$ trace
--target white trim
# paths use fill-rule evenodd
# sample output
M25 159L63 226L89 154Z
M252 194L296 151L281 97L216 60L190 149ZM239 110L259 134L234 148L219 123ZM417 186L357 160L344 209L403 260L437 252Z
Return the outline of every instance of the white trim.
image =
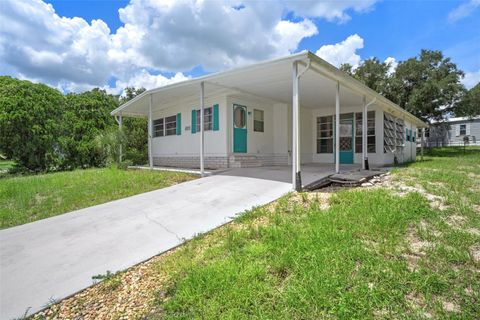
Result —
M150 97L149 107L148 124L148 143L149 161L149 165L152 170L153 166L153 152L152 148L153 148L152 142L153 130L152 108L152 100L153 98L151 94Z
M340 141L340 83L341 82L337 81L336 86L336 90L335 111L335 172L338 173L340 172L340 151L339 147Z
M195 84L201 82L210 81L214 83L216 79L220 78L227 75L233 75L248 71L259 69L263 67L289 61L297 61L307 66L307 69L311 69L319 73L332 80L340 82L344 86L361 95L365 95L373 98L377 98L380 103L393 109L397 113L404 115L409 121L414 123L418 127L429 127L426 123L417 118L394 103L368 87L359 81L341 71L335 67L309 51L304 51L296 54L247 66L233 69L196 78L164 86L146 91L112 111L112 115L116 114L122 110L140 100L147 95L165 91L174 88L178 88Z
M297 176L300 172L300 150L299 111L299 91L298 64L295 60L292 65L292 154L292 184L294 190L299 190L302 186L297 186Z
M367 123L367 113L368 115L367 108L366 97L364 94L363 99L363 107L362 128L362 169L366 170L366 162L368 157L367 144L367 134L368 130Z
M205 173L204 168L204 129L205 125L204 116L204 81L200 82L200 119L201 123L200 132L200 168L201 176L203 177Z

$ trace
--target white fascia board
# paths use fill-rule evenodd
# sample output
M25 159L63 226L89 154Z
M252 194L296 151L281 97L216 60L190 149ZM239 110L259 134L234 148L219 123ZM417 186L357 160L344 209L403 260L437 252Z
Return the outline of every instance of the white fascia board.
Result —
M348 75L309 51L309 58L312 63L311 68L334 81L338 81L343 85L353 91L361 95L365 95L371 99L377 98L377 102L392 108L407 117L409 121L410 121L420 128L429 126L424 122L377 92L365 85L356 79Z
M308 59L310 52L306 51L302 51L302 52L291 55L262 62L228 70L203 76L179 82L156 88L148 90L137 96L133 99L123 104L111 112L111 116L116 114L130 105L140 100L144 97L150 94L154 94L174 88L192 85L199 83L203 81L213 81L218 78L229 75L233 75L248 71L250 71L283 62L291 60L292 61L304 60Z

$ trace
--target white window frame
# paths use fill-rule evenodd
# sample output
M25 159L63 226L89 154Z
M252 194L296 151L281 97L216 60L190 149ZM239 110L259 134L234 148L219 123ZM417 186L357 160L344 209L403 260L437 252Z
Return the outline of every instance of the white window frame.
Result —
M330 115L324 116L318 116L316 121L317 129L317 137L316 154L330 154L334 152L334 143L333 139L334 131L334 116ZM326 141L327 145L325 146L327 147L326 151L322 151L319 143L322 141ZM328 152L328 145L330 141L332 152ZM322 133L326 133L326 136L322 137ZM327 128L322 129L322 124ZM325 119L326 121L322 123L322 119Z
M372 111L368 111L367 116L367 153L376 153L376 146L375 121L376 113L373 109ZM357 144L357 138L361 138L363 135L362 122L363 124L363 112L356 113L354 118L355 122L356 129L355 136L355 153L362 153L362 149L361 147L363 143L363 139L361 139L361 143ZM360 148L356 148L359 144ZM362 130L357 130L359 128ZM358 119L357 117L358 114Z
M213 107L208 107L204 108L204 122L205 126L204 131L209 131L213 130ZM196 111L196 132L200 132L201 130L200 116L201 110L199 109L197 110Z
M254 132L265 132L265 131L264 124L265 126L264 119L264 110L258 109L254 109L254 123L253 128L254 126ZM261 131L259 128L257 131L256 123L261 123ZM257 119L257 113L260 114L261 114L261 119Z
M164 136L167 136L176 135L177 129L177 117L178 116L175 115L171 116L165 117L164 124L164 129L165 131Z
M152 125L153 127L153 136L154 138L159 137L163 137L165 134L165 125L164 118L159 118L154 120L153 121ZM159 123L154 123L157 122ZM161 130L160 128L161 126Z

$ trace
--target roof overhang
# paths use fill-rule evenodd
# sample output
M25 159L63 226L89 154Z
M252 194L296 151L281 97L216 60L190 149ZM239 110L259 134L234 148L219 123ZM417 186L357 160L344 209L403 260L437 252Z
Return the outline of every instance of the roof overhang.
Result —
M141 117L147 117L151 98L153 106L158 107L181 98L190 97L199 97L199 87L201 82L205 83L206 96L214 95L226 90L233 90L288 104L292 102L292 66L295 61L301 65L300 72L308 67L300 79L300 103L302 107L311 108L318 107L320 101L323 107L334 108L336 83L339 82L341 87L340 102L341 106L362 106L364 96L369 101L376 99L375 104L395 115L411 122L418 127L427 127L427 124L376 92L307 50L289 56L208 75L164 86L146 91L112 111L112 115L122 114L126 116Z

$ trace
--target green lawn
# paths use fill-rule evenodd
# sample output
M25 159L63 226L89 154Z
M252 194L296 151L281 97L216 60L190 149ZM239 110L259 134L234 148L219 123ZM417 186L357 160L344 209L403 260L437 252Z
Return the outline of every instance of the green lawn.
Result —
M12 169L14 165L14 161L6 160L0 160L0 171Z
M439 319L479 319L480 310L480 149L470 148L466 154L457 149L434 150L422 161L397 169L380 187L347 189L332 193L293 193L272 204L249 211L230 224L198 237L173 251L121 273L73 298L52 307L49 314L84 317L92 312L98 316L108 314L113 318L120 318L126 309L138 318L159 319Z
M180 173L143 170L122 170L114 168L79 170L46 174L25 176L8 176L0 177L0 228L6 228L46 218L82 208L169 186L181 182L193 179L191 175Z
M172 273L155 305L158 318L174 319L213 318L246 319L254 318L277 319L307 319L330 318L354 319L379 318L437 318L478 319L480 312L480 263L472 258L472 250L480 241L480 150L470 149L465 156L462 150L443 149L435 151L422 162L414 163L405 168L395 170L394 180L396 184L423 187L428 193L442 197L448 208L442 211L431 207L423 194L416 192L399 195L397 189L357 189L341 191L333 195L328 209L321 209L320 203L303 194L296 203L287 197L280 200L273 212L261 207L248 213L238 221L192 242L156 265L159 271Z

